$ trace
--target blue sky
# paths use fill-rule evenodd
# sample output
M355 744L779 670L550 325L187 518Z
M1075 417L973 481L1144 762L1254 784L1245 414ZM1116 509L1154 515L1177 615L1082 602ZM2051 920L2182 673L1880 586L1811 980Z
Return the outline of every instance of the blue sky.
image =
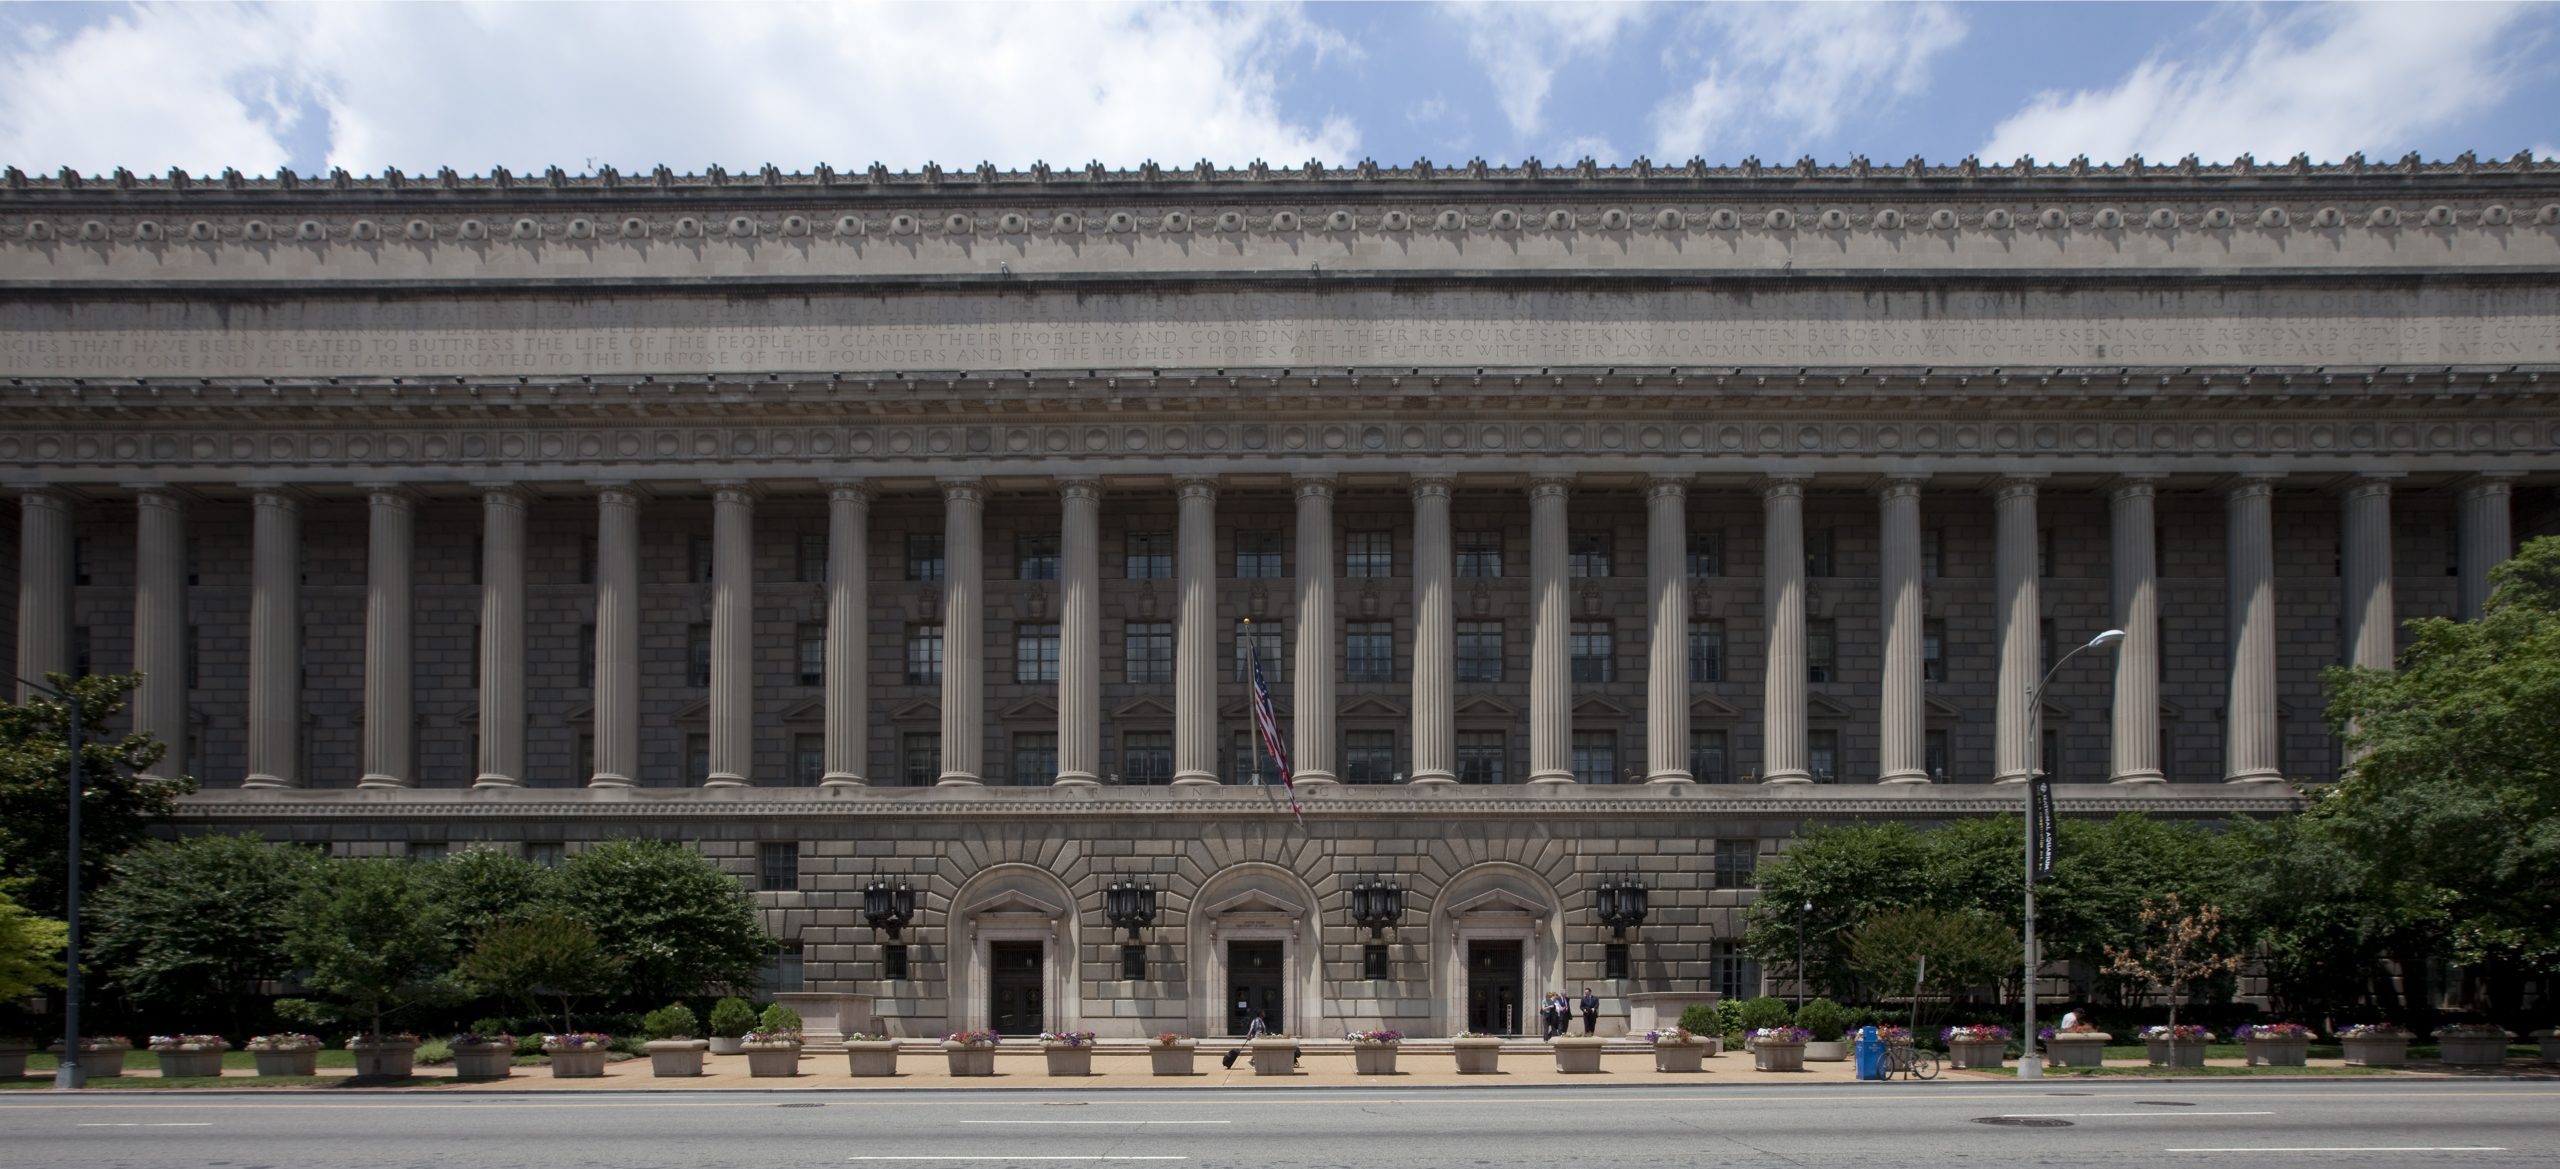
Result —
M29 169L319 171L622 167L890 167L1165 162L1439 162L1544 160L1848 160L2068 158L2291 157L2560 153L2560 4L1868 4L1795 4L646 4L0 4L0 162Z

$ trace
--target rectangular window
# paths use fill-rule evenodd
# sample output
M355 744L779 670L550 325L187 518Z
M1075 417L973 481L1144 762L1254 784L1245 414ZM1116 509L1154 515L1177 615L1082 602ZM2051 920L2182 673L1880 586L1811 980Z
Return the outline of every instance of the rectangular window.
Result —
M1942 683L1946 681L1945 644L1946 626L1944 619L1926 619L1923 626L1922 665L1923 681L1931 683Z
M1389 977L1389 953L1388 946L1382 943L1365 943L1363 947L1363 978L1370 980L1383 980Z
M1394 665L1393 625L1392 621L1355 621L1345 623L1344 680L1348 682L1392 682L1395 676Z
M565 844L557 841L526 842L523 847L524 859L545 868L557 868L565 861Z
M1173 625L1169 622L1129 622L1124 624L1124 679L1131 684L1159 685L1172 683L1174 670Z
M803 732L793 734L792 781L799 786L816 786L824 778L824 734Z
M1030 786L1048 784L1057 776L1058 739L1055 731L1015 732L1011 737L1011 782L1016 785Z
M74 536L72 540L72 554L73 582L75 586L88 586L92 584L87 553L88 543L87 538L82 536Z
M93 673L93 639L91 627L79 624L72 629L72 671L75 677L83 677ZM473 644L477 645L476 638Z
M1699 783L1726 783L1730 781L1728 766L1728 733L1721 729L1692 729L1690 736L1689 759L1688 766L1692 777Z
M1720 530L1693 530L1688 534L1687 563L1687 574L1694 578L1716 577L1725 575L1725 550L1724 533Z
M407 858L412 861L432 863L446 860L451 852L448 842L422 842L412 841L406 847Z
M1460 621L1455 624L1455 680L1460 683L1499 684L1504 678L1504 622L1493 621Z
M1280 531L1266 529L1237 530L1234 535L1234 577L1242 579L1275 579L1283 576L1283 559Z
M1342 777L1346 783L1383 784L1393 782L1398 771L1394 732L1390 730L1354 730L1343 732L1344 769Z
M1622 942L1604 943L1604 965L1603 978L1613 980L1624 980L1629 978L1630 956L1629 944Z
M1936 578L1944 575L1944 529L1940 527L1927 527L1921 531L1921 549L1922 571L1925 578Z
M1251 730L1237 730L1230 738L1230 782L1257 785L1266 781L1266 762L1261 759L1258 734Z
M1124 784L1161 785L1169 783L1172 776L1172 733L1157 731L1130 731L1122 734L1122 769L1120 780Z
M1715 887L1721 889L1748 889L1756 887L1756 864L1759 846L1757 840L1717 840L1715 847Z
M938 782L942 771L940 735L938 731L910 731L902 733L900 741L900 767L904 784L911 786L929 786Z
M937 582L944 579L945 567L945 548L943 535L939 533L908 533L905 539L905 579L911 582Z
M1710 958L1714 987L1722 997L1736 1001L1758 997L1763 989L1760 964L1741 950L1736 942L1717 942L1710 945Z
M597 647L597 626L592 623L582 624L579 630L577 649L577 687L591 690L595 682Z
M699 583L708 583L714 579L715 567L714 539L705 535L692 535L688 542L689 556L687 581Z
M709 776L710 736L705 732L689 732L685 739L685 774L679 778L687 784L704 781Z
M1258 656L1266 684L1275 687L1286 682L1286 662L1283 657L1283 632L1277 623L1240 621L1236 627L1234 668L1236 683L1250 686L1254 660Z
M578 565L578 583L584 585L592 585L596 583L598 562L597 539L594 535L581 536Z
M1056 623L1018 623L1015 627L1015 680L1019 683L1054 683L1060 680L1060 625Z
M1620 781L1617 770L1616 734L1611 731L1577 731L1571 734L1571 762L1577 782L1588 784L1614 784Z
M2049 672L2055 667L2057 657L2054 619L2049 618L2039 620L2037 629L2039 670Z
M688 626L687 655L687 685L696 688L708 687L711 679L711 626L707 623L698 623Z
M939 624L918 624L909 626L906 638L905 683L912 686L939 685L943 678L944 628Z
M2164 780L2174 782L2176 757L2174 752L2175 742L2175 731L2171 719L2164 714L2159 722L2158 765Z
M1054 532L1017 533L1016 541L1015 576L1017 580L1034 581L1056 580L1059 576L1061 536Z
M1725 622L1721 619L1693 619L1688 630L1688 662L1690 681L1694 683L1714 683L1723 681Z
M1840 771L1840 732L1836 729L1811 729L1807 733L1808 763L1815 782L1824 783L1838 782Z
M829 554L829 538L826 532L802 532L797 538L796 580L803 583L826 583Z
M1613 553L1613 532L1603 531L1569 531L1568 550L1568 576L1575 578L1605 578L1612 575Z
M756 977L756 985L767 997L776 993L794 993L805 989L805 956L802 942L796 939L779 943L776 950L762 963Z
M2044 775L2054 778L2056 782L2065 782L2061 774L2061 736L2059 730L2052 728L2045 728L2041 730L2038 766Z
M882 978L891 981L903 981L910 977L910 969L908 945L894 943L883 946Z
M765 842L758 845L758 891L796 891L799 887L799 844L795 842Z
M1824 528L1808 528L1804 533L1807 575L1819 578L1836 576L1834 529Z
M185 685L190 690L201 687L201 629L190 624L186 631L185 654ZM195 753L189 752L188 759L201 759Z
M2054 529L2050 527L2040 527L2037 534L2037 574L2039 578L2051 577L2053 573L2053 545Z
M1924 768L1933 781L1944 783L1947 779L1950 765L1949 748L1949 732L1943 729L1931 729L1924 732Z
M1506 733L1497 731L1461 731L1456 734L1456 752L1458 779L1461 784L1502 784L1506 782Z
M1573 621L1569 636L1572 681L1576 683L1609 683L1615 681L1614 636L1612 623L1606 620L1591 621Z
M1384 578L1394 576L1393 533L1386 531L1353 531L1345 533L1344 576L1351 578Z
M1159 531L1151 532L1130 531L1124 537L1124 574L1127 579L1136 580L1172 579L1174 566L1174 541L1171 534Z
M583 782L595 773L596 744L594 733L582 731L577 737L572 778L573 782Z
M1146 960L1146 950L1144 944L1124 944L1120 947L1121 965L1120 975L1123 980L1134 981L1143 980L1145 976Z
M1822 683L1837 681L1837 626L1834 618L1809 619L1806 623L1807 681Z
M823 686L825 682L826 629L823 624L803 623L796 628L796 671L797 683L802 686Z
M1503 574L1503 543L1501 530L1496 529L1461 531L1456 536L1456 576L1463 578L1500 578Z

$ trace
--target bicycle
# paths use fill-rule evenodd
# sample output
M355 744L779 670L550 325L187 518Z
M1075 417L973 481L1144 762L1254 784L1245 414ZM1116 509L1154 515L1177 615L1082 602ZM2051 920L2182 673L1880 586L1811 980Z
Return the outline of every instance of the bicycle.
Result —
M1888 1079L1898 1073L1908 1079L1933 1080L1939 1072L1939 1060L1933 1052L1910 1045L1888 1045L1885 1055L1885 1074Z

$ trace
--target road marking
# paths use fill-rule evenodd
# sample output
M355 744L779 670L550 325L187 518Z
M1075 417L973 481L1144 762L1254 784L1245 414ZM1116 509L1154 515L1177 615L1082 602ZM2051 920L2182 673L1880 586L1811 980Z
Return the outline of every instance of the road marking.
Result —
M2505 1147L2485 1146L2406 1146L2376 1147L2224 1147L2168 1148L2163 1151L2175 1153L2344 1153L2367 1152L2469 1152L2508 1151Z
M2275 1115L2272 1111L2211 1111L2205 1112L2164 1113L2152 1112L2135 1113L2129 1112L2076 1113L2000 1114L2007 1117L2136 1117L2174 1119L2214 1116L2258 1116Z
M213 1122L80 1122L77 1127L209 1127Z
M856 1156L848 1159L857 1162L965 1162L988 1161L1019 1162L1059 1162L1188 1161L1188 1156L1159 1155L1015 1156L1001 1155L991 1156L969 1155L919 1155L915 1156Z
M1126 1126L1206 1125L1223 1125L1233 1123L1228 1120L1159 1120L1131 1119L1127 1120L965 1120L958 1122L965 1125L1103 1125Z

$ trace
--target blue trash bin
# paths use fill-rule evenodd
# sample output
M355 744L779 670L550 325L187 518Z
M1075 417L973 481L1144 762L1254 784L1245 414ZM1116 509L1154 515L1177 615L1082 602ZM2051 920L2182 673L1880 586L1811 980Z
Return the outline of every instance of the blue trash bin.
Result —
M1854 1054L1857 1077L1862 1080L1886 1080L1886 1047L1874 1024L1861 1028L1855 1043Z

